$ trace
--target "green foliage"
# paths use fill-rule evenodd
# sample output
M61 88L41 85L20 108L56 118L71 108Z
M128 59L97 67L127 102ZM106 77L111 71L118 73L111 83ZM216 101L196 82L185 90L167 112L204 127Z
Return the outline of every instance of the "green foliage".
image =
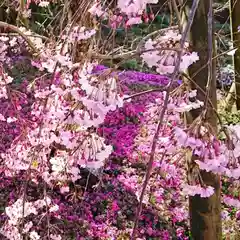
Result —
M138 69L142 66L139 66L139 64L136 59L132 59L130 60L129 60L122 64L120 67L126 70L140 70Z
M216 22L215 25L215 30L217 31L221 31L225 33L230 33L230 25L227 21L226 23L222 24L218 22Z
M225 111L221 111L219 114L221 118L223 124L226 125L232 125L230 124L234 125L238 124L240 121L240 111L232 112Z
M143 36L147 35L152 32L160 29L168 27L170 23L170 17L166 15L157 15L153 21L149 24L150 23L143 23L136 25L133 26L130 30L130 31L133 35L137 37L138 36Z
M51 30L49 28L51 24L51 29L55 25L56 29L59 24L58 24L54 24L58 22L61 17L61 14L63 10L63 7L59 4L55 4L53 3L49 4L49 6L45 8L45 7L42 8L33 3L31 3L30 7L32 12L30 21L29 22L30 28L35 32L39 34L44 34L47 30Z

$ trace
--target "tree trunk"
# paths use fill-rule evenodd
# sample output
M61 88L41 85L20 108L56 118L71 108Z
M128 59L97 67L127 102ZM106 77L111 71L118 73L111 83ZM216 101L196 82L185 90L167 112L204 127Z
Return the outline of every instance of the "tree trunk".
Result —
M220 177L213 174L202 171L200 173L204 184L214 187L215 191L214 195L209 198L201 198L199 195L189 198L189 206L190 216L191 234L194 240L218 240L222 239L221 214L221 206ZM204 102L208 77L208 66L204 67L195 77L194 73L205 65L208 61L208 22L209 0L200 0L199 4L190 32L190 39L192 46L192 50L198 53L200 60L189 68L189 74L194 83L191 83L193 89L198 89L198 99ZM209 101L211 101L215 109L217 108L216 93L216 73L215 75L216 63L213 59L211 89L209 95ZM207 120L212 126L217 132L217 119L213 109L208 106L207 113ZM203 110L199 109L191 112L193 120L197 118L202 111ZM192 4L192 0L188 0L186 6L186 10L190 8ZM213 56L215 56L215 42L213 38ZM202 93L199 89L203 89ZM188 16L187 12L184 13Z
M231 28L232 33L232 37L233 45L234 48L238 48L233 58L233 62L235 74L234 81L235 81L236 95L236 105L238 110L240 110L240 48L239 50L240 42L240 32L238 32L238 28L240 25L240 1L238 0L230 0L231 15L230 13L231 20L232 30Z

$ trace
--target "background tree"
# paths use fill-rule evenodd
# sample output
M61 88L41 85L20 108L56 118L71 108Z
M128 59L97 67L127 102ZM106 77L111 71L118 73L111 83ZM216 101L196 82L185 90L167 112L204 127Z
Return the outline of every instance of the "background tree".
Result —
M200 0L198 8L191 28L190 37L193 51L198 52L200 60L198 61L189 68L189 74L192 80L191 84L193 89L198 89L198 99L206 103L204 107L206 109L200 109L190 112L193 120L203 114L203 110L206 110L206 114L202 120L206 121L211 124L216 133L217 129L217 119L212 106L216 109L217 108L216 93L216 75L215 71L216 67L216 61L211 59L215 54L215 50L213 32L209 25L213 25L213 20L212 18L213 12L210 0ZM221 215L220 179L219 176L203 171L199 171L204 184L212 186L215 190L215 194L209 198L202 198L199 196L190 197L189 204L191 228L191 234L193 239L210 240L221 239ZM191 6L193 1L187 1L185 9L188 10ZM205 101L207 96L209 101ZM188 14L185 10L185 14L188 15ZM209 18L210 22L207 22ZM197 70L201 69L201 71Z
M240 1L236 0L230 0L230 6L229 4L230 9L230 13L231 31L232 39L231 39L233 42L233 48L238 48L240 43L240 34L238 30L238 28L240 24L240 13L239 15L240 7ZM233 63L235 74L234 73L234 78L236 93L236 104L238 111L240 108L240 50L238 49L237 49L233 57Z

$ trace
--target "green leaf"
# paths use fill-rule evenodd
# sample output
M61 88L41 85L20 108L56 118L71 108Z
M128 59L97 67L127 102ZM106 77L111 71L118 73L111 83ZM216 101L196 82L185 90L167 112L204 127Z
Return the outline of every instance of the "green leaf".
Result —
M155 196L151 196L149 201L150 201L151 204L155 205L156 203L156 197Z

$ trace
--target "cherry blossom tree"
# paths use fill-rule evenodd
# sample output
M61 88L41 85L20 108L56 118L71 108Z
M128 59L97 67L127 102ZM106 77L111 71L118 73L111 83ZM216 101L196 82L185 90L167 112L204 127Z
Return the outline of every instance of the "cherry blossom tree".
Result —
M221 204L240 208L240 200L221 192L221 181L226 178L236 181L240 178L239 162L239 125L224 127L217 113L215 66L215 50L213 32L213 14L212 1L201 0L188 1L186 5L188 11L186 23L182 26L169 28L147 36L132 51L119 54L108 53L104 48L99 48L102 42L99 36L101 21L105 21L113 33L120 27L127 29L149 19L145 11L147 4L156 4L158 0L118 0L115 9L110 9L108 5L97 1L80 1L64 2L58 26L48 37L37 35L28 25L31 18L31 3L42 9L49 9L57 1L9 1L19 12L14 25L1 21L0 26L7 33L0 37L0 99L9 104L0 115L0 122L8 126L13 125L17 133L10 145L1 154L0 175L12 182L20 179L23 186L6 206L0 233L9 240L36 239L66 239L64 233L71 225L58 229L64 222L64 213L75 212L66 219L77 225L80 235L75 235L76 239L129 239L144 239L149 236L159 239L169 239L176 237L187 239L184 227L188 228L189 214L192 239L221 239L222 234L221 221ZM125 60L138 55L143 63L157 72L157 77L149 77L146 81L152 88L134 93L128 85L138 85L142 81L137 73L131 74L126 82L119 80L127 73L117 71L117 67L109 68L99 66L101 59L120 59ZM25 57L27 68L34 69L33 76L28 72L26 85L21 92L13 87L14 81L10 71L16 64L16 56ZM164 222L170 222L175 230L168 228L157 230L156 216L149 220L143 213L148 208L162 215ZM134 204L133 218L128 221L122 217L130 191L132 195L130 199ZM112 170L112 157L124 159L115 170L120 172L114 179L102 172ZM91 194L87 191L91 175L97 179L91 189ZM88 173L86 186L78 188L85 172ZM29 196L29 184L34 184L35 197ZM24 103L29 103L28 115L22 113ZM129 119L138 123L138 128L129 127ZM120 218L124 224L124 230L116 227ZM112 132L115 123L118 131L123 133L118 135ZM224 133L227 140L223 141L219 138L219 133ZM112 185L103 194L99 191L108 185ZM122 205L118 200L120 194L125 198ZM133 140L129 135L131 129L135 129ZM138 102L136 109L130 104ZM150 222L146 228L143 223ZM106 122L110 128L106 131ZM111 141L115 136L115 145Z
M212 59L215 57L215 42L213 32L213 12L212 1L200 1L198 9L195 16L191 30L191 37L193 49L199 54L199 61L197 62L189 68L189 75L191 79L190 83L194 88L198 89L198 99L205 102L205 107L192 111L191 114L192 118L187 120L193 121L200 117L201 121L209 123L214 130L215 135L217 132L217 117L215 112L217 108L216 91L216 61ZM214 194L209 198L202 198L197 196L190 197L190 211L191 231L194 239L221 239L221 202L220 177L214 174L203 171L199 173L204 184L209 185L215 189ZM189 169L189 178L195 178L193 170ZM198 74L194 74L201 68Z

